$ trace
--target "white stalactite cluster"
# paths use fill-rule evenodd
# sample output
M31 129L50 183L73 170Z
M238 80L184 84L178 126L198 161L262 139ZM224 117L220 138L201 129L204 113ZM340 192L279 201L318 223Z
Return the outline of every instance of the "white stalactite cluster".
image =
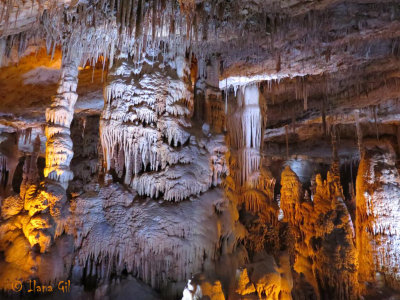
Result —
M100 126L102 147L107 172L114 170L117 176L124 179L124 183L129 185L141 195L145 195L155 198L162 197L168 201L180 201L192 195L197 195L208 190L211 185L218 181L214 173L222 174L225 170L212 169L215 164L210 167L209 159L206 149L200 149L195 137L191 137L188 130L191 126L190 119L193 109L193 96L188 83L186 64L183 57L176 57L167 64L155 62L151 73L147 73L148 66L146 63L137 70L137 65L127 59L118 59L109 76L109 82L105 89L105 108L103 112Z
M234 111L228 113L228 144L230 148L229 161L229 175L225 182L228 194L240 204L244 204L247 210L257 213L269 224L275 224L277 221L278 208L274 200L273 192L275 184L275 180L272 176L269 171L261 166L261 147L263 139L263 119L260 107L260 97L258 86L254 84L243 86L238 88L237 95L238 101L236 107L229 109Z
M268 244L268 251L274 251L278 248L277 238L278 218L279 208L274 198L274 192L275 180L270 171L261 165L261 147L263 140L263 117L261 111L260 94L257 84L248 84L250 85L240 86L237 90L237 104L229 104L227 116L227 141L229 152L227 156L227 160L229 165L229 174L224 181L226 193L229 199L239 205L245 211L253 216L255 221L249 220L245 225L248 232L246 239L247 249L257 252L265 249Z
M242 185L243 185L250 180L257 180L257 176L253 176L259 171L260 165L260 153L262 141L262 118L259 101L260 95L257 85L249 85L240 87L238 95L238 102L236 110L228 122L229 140L230 146L237 150L237 167L241 169L241 171L236 173L236 181Z

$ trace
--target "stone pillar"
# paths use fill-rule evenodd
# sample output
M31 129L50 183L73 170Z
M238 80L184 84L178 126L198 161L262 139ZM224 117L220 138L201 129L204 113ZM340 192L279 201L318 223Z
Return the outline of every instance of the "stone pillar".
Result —
M46 166L44 170L45 177L60 184L66 190L69 181L73 179L73 174L69 167L71 161L73 156L72 143L70 135L70 127L74 113L74 106L77 100L78 96L76 92L78 80L78 68L80 61L79 55L64 55L62 65L62 73L57 92L52 101L51 107L46 110L46 117L47 125L45 133L47 138L46 147Z

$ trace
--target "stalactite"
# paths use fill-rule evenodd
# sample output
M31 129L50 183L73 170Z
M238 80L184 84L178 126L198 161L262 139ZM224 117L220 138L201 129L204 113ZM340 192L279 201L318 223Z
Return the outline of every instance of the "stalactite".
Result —
M357 136L357 141L358 147L360 154L361 155L363 148L363 143L362 141L363 137L362 130L359 118L359 110L356 110L355 113L356 132Z
M228 121L227 126L228 144L230 149L229 156L229 174L224 182L227 195L230 199L241 206L247 211L252 213L260 219L261 223L247 225L249 232L246 243L252 251L261 251L265 246L264 242L268 241L269 246L268 251L275 251L277 246L276 231L279 210L274 198L274 192L275 180L267 169L262 166L261 153L261 146L263 142L262 130L263 118L260 107L260 96L258 87L255 83L250 85L239 87L237 94L237 102L228 108ZM257 234L264 229L260 229L260 224L263 224L265 232L262 238Z
M305 77L296 77L295 84L295 98L298 99L302 98L303 102L303 109L306 110L308 109L308 96L309 92L308 89L307 78Z
M258 87L255 85L240 88L238 99L238 109L235 114L235 115L230 121L231 141L231 145L239 150L239 160L242 164L243 170L240 176L240 183L243 184L248 180L251 174L259 168L260 153L259 153L262 141L262 117L259 105L259 94Z
M225 91L225 104L222 99L222 95L218 87L219 85L219 61L214 54L205 63L204 74L200 74L200 80L203 86L198 86L203 90L205 103L205 122L210 125L213 130L217 133L220 133L224 131L226 127L227 94L227 88Z
M21 140L24 144L28 144L31 143L32 139L32 127L30 127L25 129L19 130L18 128L17 132L18 140Z

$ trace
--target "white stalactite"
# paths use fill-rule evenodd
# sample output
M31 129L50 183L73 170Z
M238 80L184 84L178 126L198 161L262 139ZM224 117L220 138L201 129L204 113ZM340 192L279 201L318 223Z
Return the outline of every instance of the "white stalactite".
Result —
M238 106L236 111L230 119L230 124L229 128L230 134L230 143L234 148L238 150L238 165L242 167L239 180L242 184L248 180L254 172L258 172L260 165L260 152L262 140L262 116L259 101L259 91L257 85L250 85L241 87L238 96Z
M359 117L359 110L356 110L355 115L356 130L357 136L357 142L360 153L360 155L361 155L363 148L362 141L363 137L362 130Z

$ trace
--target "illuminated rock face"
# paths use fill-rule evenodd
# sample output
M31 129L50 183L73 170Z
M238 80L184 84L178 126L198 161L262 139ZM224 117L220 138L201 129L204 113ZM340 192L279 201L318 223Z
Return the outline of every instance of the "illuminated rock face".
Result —
M184 299L234 299L239 298L296 299L380 299L400 289L399 256L400 183L397 157L400 153L399 99L400 13L397 1L199 0L116 0L38 1L2 0L0 9L0 289L9 280L37 279L45 283L70 278L79 294L73 299L114 299L117 290L133 283L132 276L161 292L163 298L175 298L183 293ZM133 289L119 298L146 298Z
M299 290L298 294L307 297L320 297L324 299L331 297L338 299L354 299L358 296L357 267L358 267L356 249L353 241L354 235L354 230L350 215L344 202L340 184L332 173L328 172L327 180L323 181L320 175L316 175L316 184L312 202L303 198L303 191L297 175L287 166L281 176L281 205L284 215L284 219L289 225L289 231L292 237L292 258L294 262L293 268L300 277L304 276L307 282L314 290L314 296L308 295L311 291Z
M40 142L37 137L34 141L33 152L26 156L23 168L22 180L19 193L8 197L2 202L1 211L2 222L0 226L0 249L4 252L5 258L0 271L0 288L9 289L9 282L15 280L27 280L33 278L38 278L44 281L51 281L64 276L66 270L64 264L70 264L71 244L67 236L59 237L55 242L57 225L56 221L60 220L59 209L61 200L66 200L65 189L57 185L46 185L45 182L40 182L40 176L37 166Z
M284 300L288 300L292 299L291 293L292 289L292 281L290 267L287 260L285 263L285 258L280 257L281 267L278 267L273 257L262 252L260 252L253 257L253 262L249 264L243 269L239 271L237 283L237 287L235 291L238 295L245 296L256 292L258 299Z
M221 282L219 281L211 282L207 280L201 275L189 280L189 281L184 291L182 300L192 300L206 298L214 300L226 300L225 296L222 290Z
M400 226L400 179L398 170L396 166L396 154L393 147L389 141L382 141L378 142L368 141L364 143L364 150L358 171L357 182L357 196L356 201L357 207L356 211L357 247L360 264L359 268L360 280L374 282L377 271L382 274L387 285L399 289L400 270L398 266L400 261L400 238L399 234Z

